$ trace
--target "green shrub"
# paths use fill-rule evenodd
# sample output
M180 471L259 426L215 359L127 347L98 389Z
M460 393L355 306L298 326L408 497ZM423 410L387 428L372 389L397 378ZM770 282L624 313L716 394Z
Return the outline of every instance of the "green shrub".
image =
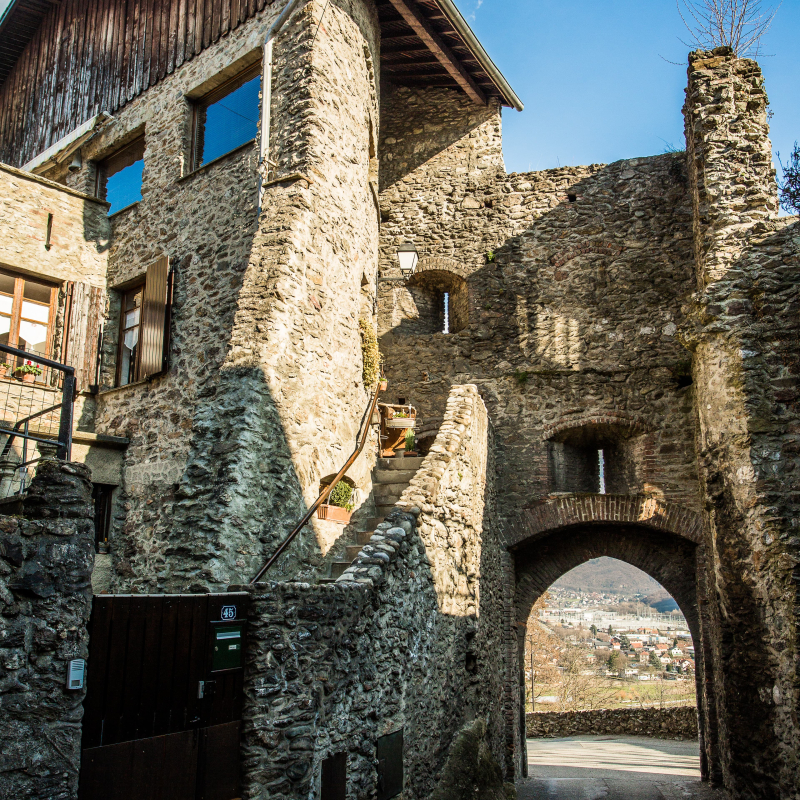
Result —
M365 388L372 389L376 384L378 380L380 372L380 356L376 333L371 323L363 319L359 319L359 327L361 338L363 365L362 377Z
M413 429L407 429L405 436L405 451L414 451L415 449L416 441L415 434Z
M352 511L354 506L351 501L353 493L353 488L346 481L339 481L334 487L328 497L328 504L342 508L348 511Z

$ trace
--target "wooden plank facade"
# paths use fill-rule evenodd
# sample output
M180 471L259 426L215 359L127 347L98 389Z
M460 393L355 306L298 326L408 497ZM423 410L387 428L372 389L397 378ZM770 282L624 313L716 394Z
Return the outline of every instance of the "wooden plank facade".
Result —
M273 2L273 0L64 0L44 14L38 29L0 87L0 161L19 167L101 111L112 113Z

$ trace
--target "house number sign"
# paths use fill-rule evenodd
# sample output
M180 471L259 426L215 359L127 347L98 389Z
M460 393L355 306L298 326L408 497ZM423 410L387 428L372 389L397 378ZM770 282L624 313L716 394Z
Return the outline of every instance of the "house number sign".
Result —
M236 606L223 606L221 612L221 619L227 621L235 620L237 615Z

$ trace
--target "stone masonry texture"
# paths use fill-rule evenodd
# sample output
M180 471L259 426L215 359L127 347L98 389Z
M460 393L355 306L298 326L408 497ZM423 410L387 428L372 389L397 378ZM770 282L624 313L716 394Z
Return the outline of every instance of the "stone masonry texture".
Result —
M668 709L649 708L607 709L573 712L540 712L526 714L527 735L531 738L555 738L591 734L644 736L658 738L696 740L698 735L697 712L693 706Z
M246 693L244 762L247 798L294 798L318 793L321 761L332 753L347 752L348 797L373 798L376 787L375 741L381 735L404 729L405 798L424 798L430 795L459 727L477 718L488 720L487 741L498 763L504 756L503 719L496 699L502 694L502 673L496 668L502 657L502 599L492 587L500 587L498 543L493 523L493 490L487 464L489 430L485 408L473 386L453 387L443 427L417 478L347 572L331 585L272 583L246 587L251 592L250 639Z
M83 690L66 690L68 660L88 657L87 626L90 614L94 532L90 477L86 466L53 461L41 462L25 502L23 516L0 516L0 715L0 797L39 800L77 800Z

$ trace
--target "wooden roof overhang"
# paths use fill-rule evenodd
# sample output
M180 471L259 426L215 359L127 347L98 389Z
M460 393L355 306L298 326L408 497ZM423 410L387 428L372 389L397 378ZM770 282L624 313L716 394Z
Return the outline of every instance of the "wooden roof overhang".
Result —
M476 103L486 104L489 98L497 98L502 105L522 110L522 103L487 54L451 0L376 0L382 35L381 57L382 77L390 83L403 86L438 86L458 89L464 92ZM0 87L35 34L45 15L53 5L58 5L61 0L12 0L0 19Z
M381 65L382 79L392 84L404 86L437 86L459 89L468 95L475 103L486 104L489 98L497 98L502 105L522 110L522 103L487 54L451 0L376 0L381 30Z

